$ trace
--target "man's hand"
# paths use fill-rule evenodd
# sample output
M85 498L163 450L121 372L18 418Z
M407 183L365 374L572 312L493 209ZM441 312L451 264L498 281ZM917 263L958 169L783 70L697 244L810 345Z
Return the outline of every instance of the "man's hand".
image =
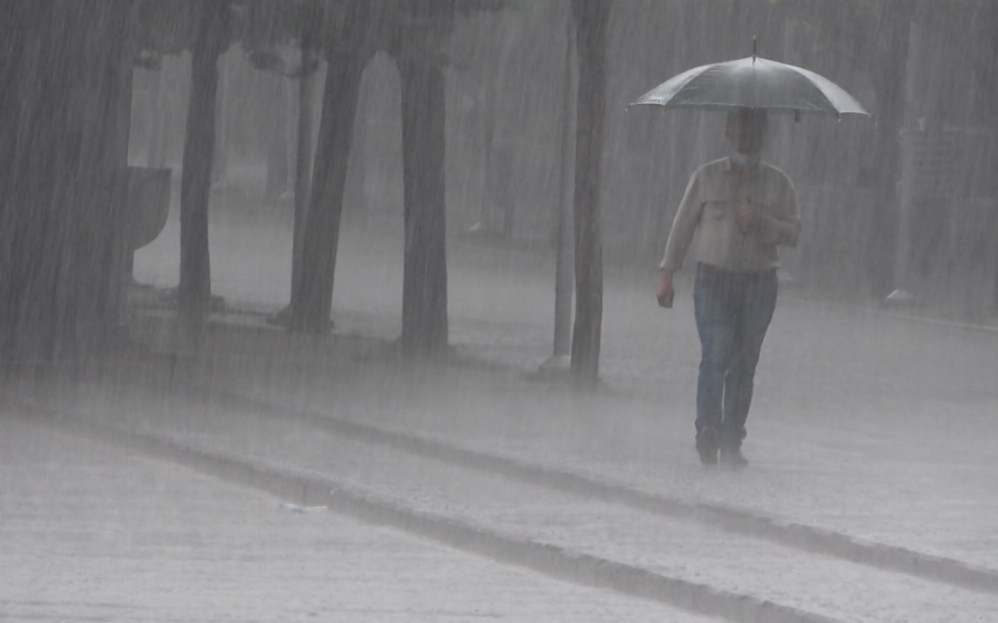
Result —
M667 309L672 308L675 293L673 283L673 272L668 270L661 270L660 279L657 294L658 304L662 307Z
M737 224L740 231L745 234L755 228L761 218L758 212L747 199L743 199L738 207Z

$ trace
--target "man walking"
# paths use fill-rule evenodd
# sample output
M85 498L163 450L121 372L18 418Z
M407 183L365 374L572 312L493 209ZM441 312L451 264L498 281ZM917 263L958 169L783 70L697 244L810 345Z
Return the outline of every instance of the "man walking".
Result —
M735 108L728 114L725 134L732 147L732 155L701 166L692 176L674 220L662 263L657 297L660 307L672 308L674 296L673 274L681 268L691 243L696 266L694 293L695 317L702 349L696 403L696 447L703 465L724 464L740 467L749 464L740 451L753 391L753 381L764 338L774 312L777 295L778 245L795 245L801 228L795 188L784 172L760 160L767 121L765 109Z

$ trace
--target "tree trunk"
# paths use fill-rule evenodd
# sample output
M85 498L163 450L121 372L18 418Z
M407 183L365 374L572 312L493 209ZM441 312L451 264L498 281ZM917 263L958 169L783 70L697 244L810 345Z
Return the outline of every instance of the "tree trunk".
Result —
M102 2L81 3L86 15L70 21L71 27L88 34L81 36L82 56L72 78L76 92L82 90L89 95L69 113L71 130L80 140L78 160L71 163L61 207L64 231L73 238L65 269L64 293L59 301L63 315L57 352L67 352L76 356L99 352L122 335L119 327L122 281L124 186L127 162L127 147L130 116L132 64L128 46L129 36L128 22L130 3L120 1L112 3ZM97 52L88 52L89 39L98 32L106 41Z
M229 94L231 79L231 69L227 67L224 57L225 50L223 48L218 55L215 62L216 71L214 105L214 145L212 154L211 179L212 185L224 187L229 170L229 155L228 151L229 135ZM194 78L192 74L192 89Z
M993 60L986 68L982 67L979 83L990 85L984 96L984 102L983 111L993 111L998 109L998 59L998 28L992 27L998 19L998 3L987 3L980 23L992 25L987 42L989 57ZM992 141L989 160L987 164L993 172L989 188L995 214L998 217L998 172L994 170L998 165L998 115L985 113L985 125L989 128ZM998 317L998 261L995 261L994 268L991 314ZM993 219L994 228L993 232L994 248L998 248L998 218Z
M318 70L305 73L299 80L296 159L295 173L293 241L291 296L294 300L294 293L300 291L303 266L304 248L304 235L307 218L312 178L312 167L314 152L314 97Z
M875 204L877 208L873 214L872 227L866 242L865 262L870 280L868 287L876 296L883 296L902 285L895 282L896 253L899 245L900 196L898 187L901 175L901 132L905 116L906 71L912 7L908 0L897 0L885 4L881 9L883 16L878 23L887 25L887 33L874 33L877 39L886 42L886 51L880 63L875 64L876 75L873 83L877 92L876 135L875 148L879 165L878 177L881 181L875 190Z
M227 43L228 19L228 5L224 0L206 0L199 5L200 13L192 56L191 87L182 164L180 233L181 249L179 300L181 313L196 332L209 309L211 295L208 226L209 202L215 141L215 119L218 78L218 60Z
M598 382L601 333L603 281L602 276L602 239L600 210L601 168L603 142L606 76L606 44L611 0L573 0L572 9L576 25L579 74L577 120L576 169L574 205L576 244L576 315L573 334L571 370L574 381L580 386L593 386Z
M991 143L989 157L985 164L986 170L991 171L991 179L988 188L988 194L992 202L992 248L998 248L998 116L991 114L985 123L990 133ZM998 108L998 62L993 61L990 66L982 82L990 86L985 97L985 110L992 111ZM995 257L991 306L989 311L993 317L998 317L998 258ZM992 28L990 36L990 57L998 60L998 29ZM991 4L985 14L995 16L989 23L994 24L994 19L998 19L998 6Z
M131 118L134 74L132 62L133 54L131 50L119 61L120 84L114 105L117 107L108 164L113 172L112 181L105 200L111 211L107 228L116 244L107 244L103 250L103 270L108 274L118 275L118 279L106 279L98 290L98 314L116 322L123 304L124 290L131 283L133 271L133 251L128 238L129 231L127 225L131 221L128 211L136 208L127 204L128 186L128 161L131 130ZM135 32L132 21L129 32ZM118 332L123 329L110 327Z
M120 267L113 265L120 240L115 238L120 215L115 186L123 156L120 138L123 89L127 88L130 60L126 57L127 25L130 3L123 1L55 2L40 0L25 8L24 3L12 8L18 32L8 33L17 49L18 65L5 67L6 87L14 96L5 102L0 124L10 141L4 151L12 173L2 184L4 259L2 286L4 346L15 354L52 359L82 355L102 347L119 318Z
M402 111L405 241L402 328L401 343L403 353L408 356L435 356L445 354L448 342L445 190L445 79L441 61L432 54L403 54L400 60Z
M573 256L572 243L574 239L571 227L573 171L572 167L573 127L576 114L576 83L573 59L575 52L574 40L575 36L573 18L570 11L566 11L566 40L565 50L562 117L560 126L561 138L559 165L559 194L557 207L555 313L553 354L556 358L569 356L571 351L572 297L574 291L572 262Z
M25 98L21 96L32 48L26 43L31 35L37 36L31 24L24 20L25 5L9 0L0 0L0 75L4 76L5 87L0 90L0 145L5 146L0 151L0 276L0 331L0 352L8 353L12 349L17 330L17 283L20 275L14 264L19 259L13 254L17 222L23 210L19 210L15 198L18 194L28 199L24 193L15 192L23 182L17 178L23 147L17 138L27 133L28 125L22 115L22 102Z
M9 14L0 24L4 31L3 41L10 46L4 55L5 87L0 95L6 102L0 121L4 129L5 147L0 153L6 164L0 172L4 177L3 220L4 279L0 279L3 289L4 357L26 355L51 356L56 326L56 311L52 294L59 285L47 265L57 260L58 255L46 258L48 251L58 252L59 248L49 246L50 226L58 224L55 200L57 144L65 139L63 100L66 93L63 74L73 59L60 57L53 49L57 38L54 1L29 6L21 1L8 4ZM72 50L72 41L65 41L66 50Z
M318 145L315 157L312 189L303 237L303 254L300 285L292 290L291 329L297 332L319 333L328 331L345 184L361 77L367 56L358 45L329 54Z

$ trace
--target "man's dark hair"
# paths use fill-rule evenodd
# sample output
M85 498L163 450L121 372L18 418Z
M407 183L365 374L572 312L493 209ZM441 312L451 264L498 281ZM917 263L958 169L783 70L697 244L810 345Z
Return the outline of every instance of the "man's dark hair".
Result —
M756 129L763 130L766 128L768 115L766 109L760 108L739 107L730 110L728 114L728 122L737 121L742 125Z

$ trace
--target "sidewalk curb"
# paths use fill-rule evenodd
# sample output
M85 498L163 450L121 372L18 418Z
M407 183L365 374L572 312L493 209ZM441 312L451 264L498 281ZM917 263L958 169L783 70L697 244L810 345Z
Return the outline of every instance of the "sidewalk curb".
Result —
M114 448L157 458L236 484L263 491L303 506L326 505L329 509L365 522L395 528L442 544L573 583L613 591L679 608L693 613L722 618L737 623L839 623L835 619L753 597L657 573L641 568L531 540L507 535L473 523L413 509L379 496L345 487L330 479L303 472L284 469L190 446L165 438L86 421L76 416L52 412L35 405L11 401L12 406L25 413L12 416L36 425L48 425L67 433L101 442Z

